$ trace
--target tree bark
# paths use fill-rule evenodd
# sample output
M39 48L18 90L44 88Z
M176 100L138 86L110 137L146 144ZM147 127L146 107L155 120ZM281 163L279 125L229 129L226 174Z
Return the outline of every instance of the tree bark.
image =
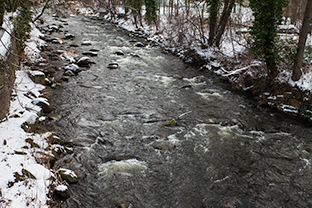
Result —
M210 5L209 12L210 13L209 20L209 36L208 45L211 46L214 44L214 41L217 29L218 12L218 8L219 0L213 0Z
M301 69L303 61L304 52L306 43L307 35L309 33L310 29L310 24L312 16L312 0L308 0L307 3L306 7L303 21L300 33L298 46L298 50L296 56L295 62L293 68L292 80L294 81L298 81L300 78L302 74Z
M218 48L220 45L221 40L222 36L223 35L230 16L232 10L235 4L235 0L225 0L225 4L220 20L218 27L217 34L216 33L215 43Z

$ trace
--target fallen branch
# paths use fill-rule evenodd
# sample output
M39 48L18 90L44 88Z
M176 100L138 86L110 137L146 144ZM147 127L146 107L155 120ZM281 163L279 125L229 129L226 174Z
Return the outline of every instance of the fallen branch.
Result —
M43 14L45 10L46 9L49 2L49 0L46 0L46 2L42 9L40 13L35 17L34 18L32 21L33 23L40 18Z

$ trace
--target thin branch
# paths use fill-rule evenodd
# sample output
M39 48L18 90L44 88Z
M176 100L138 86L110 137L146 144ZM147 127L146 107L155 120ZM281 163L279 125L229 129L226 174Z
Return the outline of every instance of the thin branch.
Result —
M47 7L48 4L50 0L46 0L46 2L41 11L32 21L33 23L37 20L42 16L44 12Z

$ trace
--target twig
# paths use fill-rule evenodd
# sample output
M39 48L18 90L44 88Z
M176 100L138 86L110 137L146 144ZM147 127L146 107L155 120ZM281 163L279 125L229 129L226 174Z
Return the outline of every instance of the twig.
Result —
M42 16L49 2L49 0L46 0L46 2L41 11L32 21L33 23Z

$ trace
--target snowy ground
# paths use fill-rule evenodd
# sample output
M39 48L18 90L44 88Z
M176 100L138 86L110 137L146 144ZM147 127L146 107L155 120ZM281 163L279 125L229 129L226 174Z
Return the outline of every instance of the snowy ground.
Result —
M49 146L47 139L52 133L39 134L27 133L21 127L25 122L32 124L38 120L38 114L41 108L34 104L38 101L47 102L46 98L41 98L40 96L44 86L34 83L28 76L26 68L22 68L16 72L16 79L11 102L10 111L6 119L0 122L0 207L16 208L31 207L47 207L46 203L47 199L48 187L51 183L49 179L53 174L48 168L38 163L38 159L51 155L51 151L44 151ZM40 59L39 51L36 46L40 43L38 36L38 31L33 27L30 40L27 42L26 53L29 59L34 60ZM5 43L7 48L10 44L10 40L9 36L6 32L1 40ZM0 47L0 52L3 57L6 52L6 47ZM7 30L11 31L12 27L8 25Z

